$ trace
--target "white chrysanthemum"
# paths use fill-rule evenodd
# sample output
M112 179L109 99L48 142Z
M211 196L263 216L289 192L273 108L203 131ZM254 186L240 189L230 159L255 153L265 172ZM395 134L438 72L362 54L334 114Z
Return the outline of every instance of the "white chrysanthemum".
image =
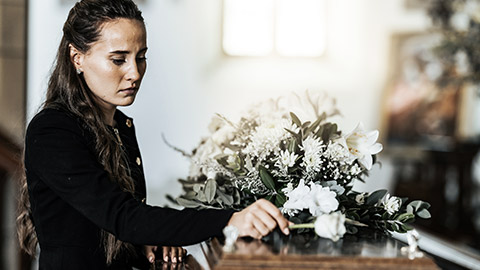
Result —
M401 202L400 198L399 198L395 196L389 196L391 195L387 193L382 199L380 202L380 205L391 215L398 211L400 208Z
M350 164L353 160L350 159L350 154L345 140L343 137L339 137L331 142L323 154L326 157L332 160L339 161Z
M373 160L372 155L379 153L383 148L383 147L380 143L376 143L379 134L378 130L369 131L367 132L365 131L362 123L360 122L354 130L349 135L345 136L346 142L352 158L357 159L360 164L368 170L370 170L372 166Z
M296 161L298 157L298 155L294 153L291 153L287 150L283 151L280 151L279 155L276 159L275 165L282 173L287 174L289 168L294 166Z
M273 152L278 152L280 143L291 135L284 129L292 129L292 125L289 120L285 119L276 119L274 120L263 123L258 126L250 137L250 141L243 151L246 154L248 154L253 157L257 157L261 160L263 160L269 155Z
M304 156L302 160L301 166L305 167L306 173L308 174L312 172L316 172L320 171L321 165L321 161L322 163L321 157L323 150L323 146L322 141L316 138L310 136L302 141L302 146L299 147L304 151Z

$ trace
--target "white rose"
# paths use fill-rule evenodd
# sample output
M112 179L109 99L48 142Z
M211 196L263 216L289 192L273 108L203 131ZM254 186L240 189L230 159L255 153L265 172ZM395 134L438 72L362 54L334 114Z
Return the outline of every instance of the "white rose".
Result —
M335 212L330 214L324 214L317 217L315 223L314 222L315 231L318 236L330 239L336 242L346 233L346 229L344 224L345 222L345 215L339 212Z
M309 209L310 213L314 216L318 216L322 214L327 214L338 209L339 203L336 197L336 192L332 191L327 187L323 187L320 185L316 185L312 183L311 186L311 190L309 196L312 200L309 200Z

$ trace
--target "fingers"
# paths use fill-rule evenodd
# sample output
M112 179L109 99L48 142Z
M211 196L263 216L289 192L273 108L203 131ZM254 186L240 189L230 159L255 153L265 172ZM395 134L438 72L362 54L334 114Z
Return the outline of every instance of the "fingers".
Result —
M261 199L239 212L233 214L227 225L234 225L239 231L239 236L249 236L257 239L268 234L278 225L284 234L288 235L289 231L288 227L290 223L282 214L280 210L270 202L264 199Z
M170 259L171 257L171 262L176 263L177 263L178 248L174 247L172 247L171 250Z
M162 247L163 253L162 251L163 256L162 257L164 262L168 262L169 260L169 256L171 247L167 246L163 246L165 247Z
M155 255L156 247L154 246L144 246L145 255L149 262L152 263L155 261Z
M183 258L186 254L187 253L185 249L181 247L175 247L165 246L163 247L162 248L162 252L163 256L162 257L164 262L173 262L171 263L183 262Z
M274 205L268 201L264 199L261 199L258 201L260 205L265 211L269 213L269 214L275 221L284 234L288 235L289 231L288 226L289 226L289 222L283 215L279 209Z

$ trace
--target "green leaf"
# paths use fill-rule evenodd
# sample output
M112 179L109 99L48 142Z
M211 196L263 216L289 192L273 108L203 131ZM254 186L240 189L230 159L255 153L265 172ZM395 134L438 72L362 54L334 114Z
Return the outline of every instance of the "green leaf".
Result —
M217 185L215 180L214 179L210 179L206 181L205 191L206 201L210 204L213 200L215 196L216 192L216 187Z
M406 222L411 219L415 218L415 215L411 213L405 213L401 214L395 219L403 223L404 222Z
M193 187L193 191L197 192L197 193L201 191L203 187L203 184L194 184Z
M403 224L401 225L402 229L404 229L406 231L412 230L413 228L413 227L407 224Z
M271 190L275 190L275 184L274 180L270 175L266 169L265 167L261 166L259 168L260 177L262 181L267 188Z
M289 153L295 153L295 151L297 147L296 139L294 138L293 137L290 141L289 139L288 148Z
M379 200L383 198L387 192L387 190L383 189L379 190L378 190L370 194L367 199L366 202L367 205L372 205L376 204Z
M292 119L292 122L299 127L303 126L302 125L302 124L299 118L292 112L290 112L290 115Z
M196 208L204 206L203 204L197 201L184 199L180 197L176 199L176 200L178 204L187 208Z
M284 194L280 193L278 193L277 195L276 193L275 200L275 204L277 207L281 207L285 204L286 200L286 198Z
M225 205L229 206L233 205L234 201L233 196L226 194L223 192L219 190L217 190L216 193L218 195L218 199L220 199Z
M417 215L418 216L422 218L427 219L431 217L431 216L430 212L426 209L423 209L416 213Z

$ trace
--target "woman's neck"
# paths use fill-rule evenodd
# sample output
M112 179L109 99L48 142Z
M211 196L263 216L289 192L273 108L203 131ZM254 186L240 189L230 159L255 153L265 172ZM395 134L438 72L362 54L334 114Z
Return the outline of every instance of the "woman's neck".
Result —
M115 115L116 107L113 107L113 109L107 109L109 110L103 109L102 112L103 110L105 124L106 124L113 127L115 125L114 116Z

